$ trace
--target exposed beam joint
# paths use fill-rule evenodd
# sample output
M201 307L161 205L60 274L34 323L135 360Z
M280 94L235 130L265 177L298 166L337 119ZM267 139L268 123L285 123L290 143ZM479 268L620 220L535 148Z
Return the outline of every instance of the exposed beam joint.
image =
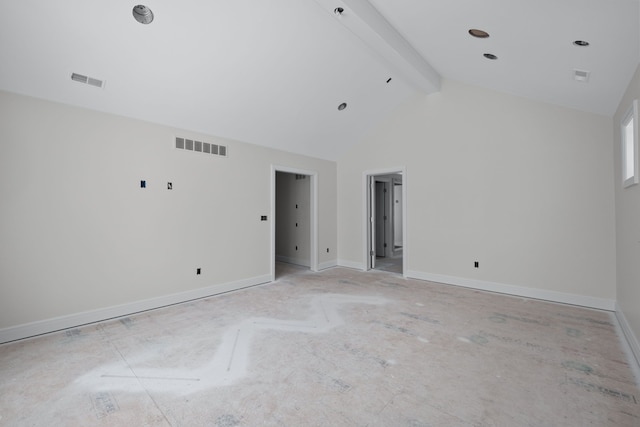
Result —
M314 0L325 9L330 11L340 23L362 41L410 83L426 93L438 92L441 86L439 74L386 19L368 0L342 0L336 1ZM337 7L341 7L345 10L339 15L333 12Z

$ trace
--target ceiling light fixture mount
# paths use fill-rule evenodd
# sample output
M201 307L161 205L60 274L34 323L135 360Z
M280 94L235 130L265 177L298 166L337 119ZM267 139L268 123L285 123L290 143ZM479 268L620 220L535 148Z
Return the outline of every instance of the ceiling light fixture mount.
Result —
M575 45L581 47L585 47L590 45L590 43L586 41L582 40L576 40L572 43Z
M488 38L490 34L485 31L478 29L471 29L468 31L471 36L478 38Z
M341 111L345 109L346 109L347 105L348 104L344 102L342 103L338 106L338 110Z
M484 57L490 60L496 60L499 58L495 55L490 53L487 53L483 54Z
M142 24L148 24L152 22L154 18L153 12L147 6L143 5L135 5L132 12L136 21Z

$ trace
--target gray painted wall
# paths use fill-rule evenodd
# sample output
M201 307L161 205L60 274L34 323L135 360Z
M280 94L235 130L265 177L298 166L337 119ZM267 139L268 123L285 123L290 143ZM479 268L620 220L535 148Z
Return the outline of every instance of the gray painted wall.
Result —
M318 171L319 264L335 264L335 250L327 253L326 248L336 248L336 163L168 127L44 101L0 91L0 243L0 331L17 326L129 304L137 301L164 302L167 296L186 293L193 295L199 290L227 290L232 286L268 281L272 272L271 257L271 219L261 222L261 216L269 214L271 207L271 167L275 165ZM173 148L176 136L183 136L228 146L228 158L222 158ZM147 180L147 189L140 189L140 180ZM166 190L169 180L173 185L173 190ZM196 275L196 268L201 268L202 275Z
M631 105L634 99L640 99L640 66L639 66L625 93L613 120L614 137L613 142L614 162L615 166L614 183L616 198L616 231L617 253L617 299L620 310L623 314L628 326L635 337L634 349L640 362L640 347L638 340L640 333L640 185L636 185L626 188L622 187L621 146L621 120Z
M409 101L376 127L364 141L338 160L338 206L339 264L355 267L364 266L363 235L363 172L388 168L407 167L403 182L407 192L407 238L404 248L408 274L413 277L433 277L471 284L492 284L493 288L521 291L544 298L587 296L597 304L613 306L615 295L615 226L611 118L546 104L445 80L441 92ZM477 259L481 268L473 268Z

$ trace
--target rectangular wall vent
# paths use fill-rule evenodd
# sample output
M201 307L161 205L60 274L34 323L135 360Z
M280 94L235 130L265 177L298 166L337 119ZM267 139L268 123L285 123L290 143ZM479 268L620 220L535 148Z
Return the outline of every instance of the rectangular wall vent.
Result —
M72 73L71 78L73 81L90 85L96 87L103 88L105 82L102 80L87 76L76 73Z
M227 146L219 145L201 141L188 139L180 137L175 137L175 148L177 149L193 151L199 152L205 154L210 154L218 156L227 157Z

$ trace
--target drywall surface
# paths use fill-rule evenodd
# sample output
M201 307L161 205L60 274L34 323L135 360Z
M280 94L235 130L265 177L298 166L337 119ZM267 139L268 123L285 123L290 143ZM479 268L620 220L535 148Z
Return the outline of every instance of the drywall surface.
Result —
M310 258L311 226L310 221L311 215L310 176L283 172L276 172L276 228L275 232L276 246L276 260L309 267L311 265Z
M622 183L621 156L621 120L631 106L634 99L640 99L640 66L633 77L614 117L613 126L614 131L613 146L615 170L614 181L615 185L616 205L617 282L617 296L618 304L636 338L640 337L640 185L623 188ZM640 352L636 356L640 358ZM640 348L636 348L636 353Z
M186 131L40 100L0 91L0 242L0 329L194 290L269 276L271 247L270 220L261 221L261 215L269 215L271 199L271 164L318 171L319 234L318 246L336 248L336 163ZM228 157L175 149L175 137L184 137L228 146ZM320 263L335 260L335 251L318 250Z
M373 131L361 144L338 160L338 213L339 259L342 265L364 265L363 236L363 172L386 168L406 167L405 183L407 194L407 240L405 244L408 272L469 279L574 295L582 295L611 301L615 299L615 229L611 118L546 104L445 80L441 92L417 98L403 105Z

